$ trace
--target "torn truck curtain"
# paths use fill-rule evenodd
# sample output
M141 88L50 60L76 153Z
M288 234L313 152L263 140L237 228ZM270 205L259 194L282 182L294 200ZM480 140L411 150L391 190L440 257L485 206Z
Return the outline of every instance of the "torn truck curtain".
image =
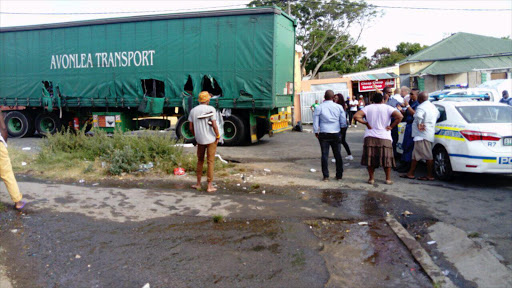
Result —
M195 96L201 91L203 75L211 75L213 89L220 87L222 96L218 103L220 108L233 108L233 101L239 98L242 89L252 96L258 109L271 109L292 105L291 100L284 103L277 100L289 81L293 81L294 31L294 22L274 8L264 8L230 12L198 13L191 15L137 18L132 22L127 18L122 21L103 20L91 26L92 22L61 25L39 26L33 29L20 27L7 29L0 28L0 90L5 105L15 105L21 94L27 106L40 106L42 98L41 80L57 82L67 108L76 107L137 107L144 93L140 79L157 79L163 82L165 89L166 107L181 107L183 90ZM237 101L237 108L252 109L254 103ZM190 87L183 89L190 74L191 80ZM58 99L54 98L54 108Z

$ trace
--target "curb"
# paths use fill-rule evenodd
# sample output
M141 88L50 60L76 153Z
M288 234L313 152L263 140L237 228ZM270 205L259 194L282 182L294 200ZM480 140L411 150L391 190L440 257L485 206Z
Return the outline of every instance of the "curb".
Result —
M400 239L410 251L414 257L420 264L428 276L430 277L434 284L440 285L440 287L453 288L457 287L453 283L450 279L443 274L441 270L433 261L427 252L423 248L409 233L394 217L388 214L385 219L388 224L394 232Z

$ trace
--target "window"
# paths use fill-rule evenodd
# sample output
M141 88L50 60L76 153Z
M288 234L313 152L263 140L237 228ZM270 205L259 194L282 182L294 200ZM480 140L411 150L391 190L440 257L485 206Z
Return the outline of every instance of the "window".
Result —
M443 106L435 105L438 110L440 114L439 119L438 117L437 123L442 122L446 120L447 120L445 108Z
M154 79L143 79L142 78L141 83L143 90L144 96L152 97L157 98L164 98L165 96L165 86L163 81L161 81Z
M512 123L512 107L508 106L461 106L456 108L463 117L468 123Z

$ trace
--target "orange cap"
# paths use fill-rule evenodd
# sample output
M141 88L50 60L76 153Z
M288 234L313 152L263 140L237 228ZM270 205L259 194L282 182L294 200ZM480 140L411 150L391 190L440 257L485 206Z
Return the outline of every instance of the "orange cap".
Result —
M198 100L199 103L204 103L210 100L211 96L210 96L209 92L205 91L203 91L199 93Z

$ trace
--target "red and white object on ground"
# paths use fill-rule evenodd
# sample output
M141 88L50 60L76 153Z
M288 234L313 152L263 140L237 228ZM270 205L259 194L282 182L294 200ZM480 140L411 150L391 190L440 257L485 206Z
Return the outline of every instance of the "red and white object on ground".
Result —
M180 176L185 174L185 169L180 167L176 168L174 170L174 175Z

